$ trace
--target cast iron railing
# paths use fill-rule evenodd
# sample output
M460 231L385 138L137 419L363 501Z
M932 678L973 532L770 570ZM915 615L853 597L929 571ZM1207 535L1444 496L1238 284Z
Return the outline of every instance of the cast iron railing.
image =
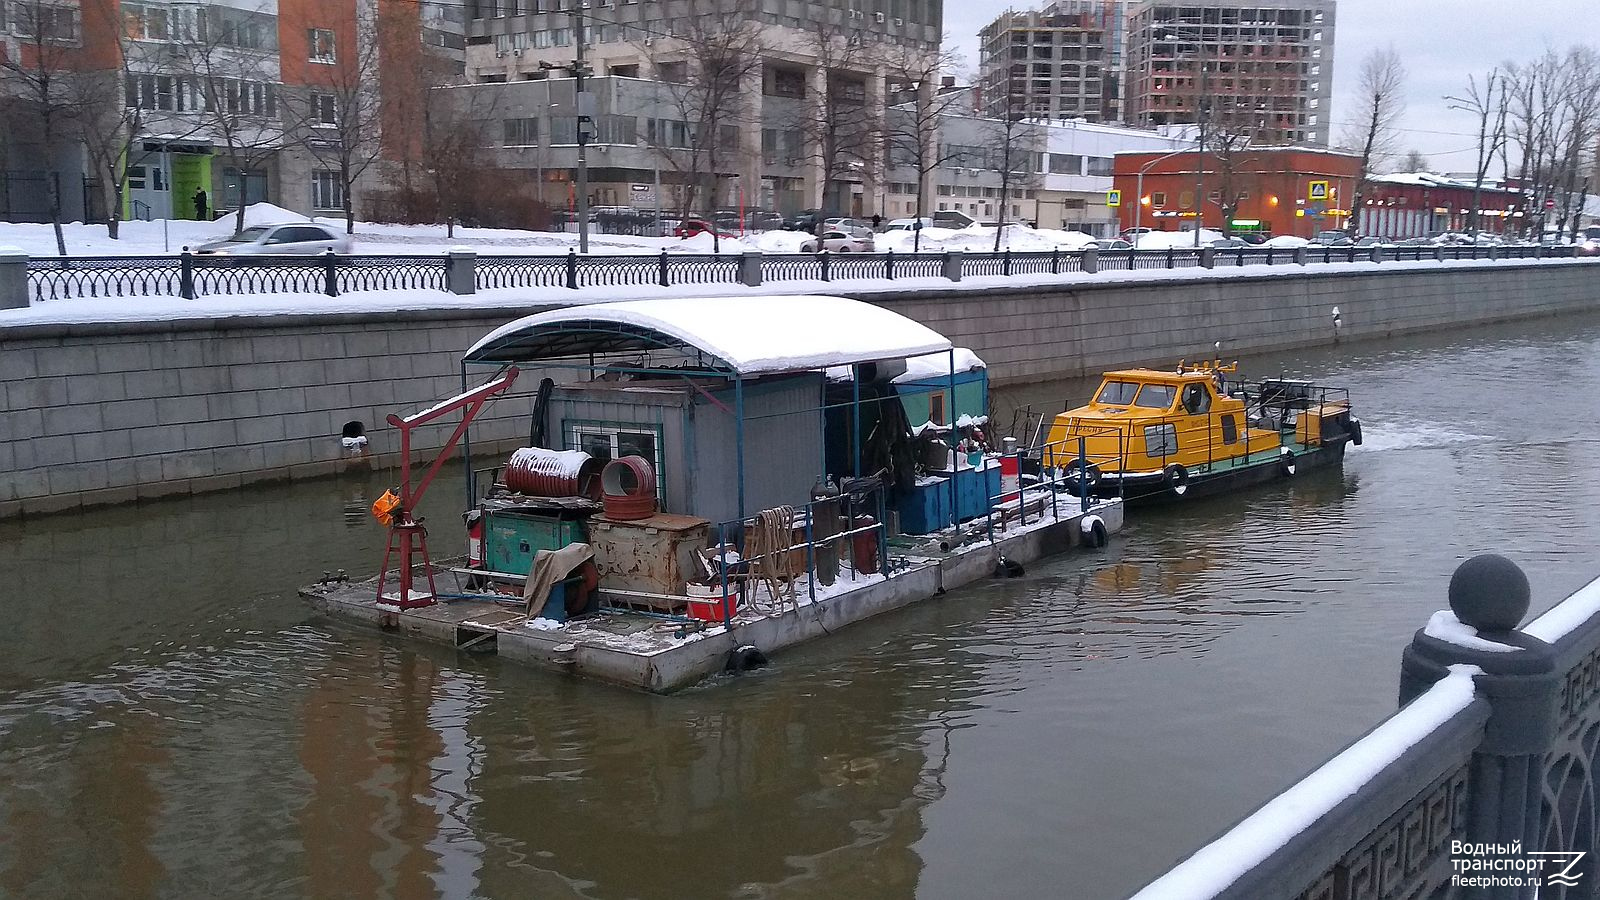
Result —
M753 287L772 282L981 277L1176 269L1404 261L1568 258L1580 255L1577 247L1438 247L1360 248L1170 248L1159 250L1119 250L902 253L669 253L622 255L482 255L460 251L444 255L217 256L185 252L169 256L34 257L26 261L29 302L88 297L174 296L189 299L214 295L312 293L336 296L354 291L393 290L438 290L461 294L490 289L667 286L691 284L740 284Z

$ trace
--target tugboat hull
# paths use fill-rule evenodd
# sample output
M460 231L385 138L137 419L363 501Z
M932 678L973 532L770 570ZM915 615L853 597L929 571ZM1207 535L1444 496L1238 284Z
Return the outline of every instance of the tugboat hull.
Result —
M1125 478L1114 472L1104 473L1089 491L1095 497L1114 497L1120 494L1129 505L1178 504L1259 484L1293 479L1311 470L1341 464L1349 439L1329 440L1316 447L1291 449L1292 457L1277 453L1237 465L1217 466L1208 471L1203 466L1196 471L1173 467L1160 471L1128 474Z

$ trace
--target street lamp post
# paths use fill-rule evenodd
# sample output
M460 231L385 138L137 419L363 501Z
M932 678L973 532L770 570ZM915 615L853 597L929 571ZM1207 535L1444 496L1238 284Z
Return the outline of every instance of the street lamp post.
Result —
M1205 196L1204 191L1204 155L1209 105L1206 95L1208 72L1201 47L1201 34L1196 30L1192 38L1195 42L1194 56L1199 73L1199 81L1196 99L1197 124L1198 129L1196 153L1196 181L1194 203L1195 216L1194 245L1197 249L1201 243L1201 230L1203 225ZM1164 40L1174 40L1177 32L1163 31L1160 37Z
M1135 247L1141 233L1139 232L1144 195L1142 187L1143 178L1146 172L1164 160L1189 152L1187 149L1179 149L1168 153L1151 161L1140 167L1137 174L1136 181L1135 214L1133 229Z

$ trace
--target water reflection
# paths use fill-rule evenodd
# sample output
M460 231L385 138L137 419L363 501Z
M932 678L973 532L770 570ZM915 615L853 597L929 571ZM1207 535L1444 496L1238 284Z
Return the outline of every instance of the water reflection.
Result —
M0 896L491 897L1120 896L1369 726L1392 707L1400 645L1443 599L1443 581L1462 555L1494 548L1525 563L1541 605L1592 577L1600 511L1588 426L1562 406L1489 401L1506 381L1555 366L1588 397L1600 390L1600 319L1461 333L1424 344L1384 344L1262 359L1260 368L1352 384L1370 439L1337 471L1321 470L1239 495L1137 514L1111 549L1036 563L1023 578L983 583L780 655L770 671L661 699L621 692L314 619L291 591L326 570L372 571L383 546L366 508L393 475L383 472L1 526L0 580L11 586L0 668ZM429 497L435 522L454 521L459 474ZM1033 389L1056 398L1072 387Z

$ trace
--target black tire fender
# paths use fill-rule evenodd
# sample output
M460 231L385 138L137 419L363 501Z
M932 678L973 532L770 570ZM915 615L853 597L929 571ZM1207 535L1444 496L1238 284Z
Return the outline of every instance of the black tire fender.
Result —
M768 662L767 656L758 648L753 645L742 645L730 651L726 665L726 671L732 673L743 673L766 666Z
M1166 467L1163 472L1163 477L1166 489L1172 496L1180 498L1186 495L1190 486L1189 472L1181 465L1174 463Z
M1280 454L1279 463L1280 472L1286 477L1293 477L1297 471L1297 461L1294 452L1288 448L1284 448Z
M1080 520L1080 529L1083 547L1091 549L1101 549L1107 546L1109 537L1108 531L1103 520L1099 516L1089 515Z
M1347 430L1352 444L1356 446L1361 446L1363 442L1363 436L1362 425L1359 419L1351 418L1347 424Z
M1063 470L1063 477L1072 493L1077 494L1080 480L1084 482L1089 493L1093 493L1101 478L1101 472L1097 465L1091 462L1080 469L1078 458L1068 461Z

